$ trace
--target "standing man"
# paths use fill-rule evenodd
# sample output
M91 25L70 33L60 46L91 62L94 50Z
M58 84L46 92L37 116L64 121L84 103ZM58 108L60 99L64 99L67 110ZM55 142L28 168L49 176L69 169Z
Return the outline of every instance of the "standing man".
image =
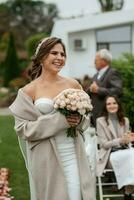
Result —
M112 56L110 52L106 49L101 49L96 53L95 60L95 64L97 71L92 80L92 82L89 89L89 93L91 97L93 106L92 117L92 122L95 127L96 125L96 119L102 115L102 112L104 104L105 97L108 95L117 95L118 97L122 95L122 81L119 72L115 69L110 66L112 60Z

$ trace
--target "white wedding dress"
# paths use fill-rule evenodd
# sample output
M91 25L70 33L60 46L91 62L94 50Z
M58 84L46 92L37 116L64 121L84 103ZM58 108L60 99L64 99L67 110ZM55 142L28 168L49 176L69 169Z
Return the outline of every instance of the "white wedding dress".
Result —
M77 163L77 159L76 157L75 148L74 139L70 137L67 137L66 132L66 130L61 133L60 133L55 136L55 140L57 145L57 149L59 153L61 161L64 171L67 183L70 200L82 200L81 193L79 175ZM53 100L49 99L43 97L36 100L34 103L36 107L42 114L48 114L54 111L53 104ZM49 124L48 125L49 127ZM51 124L50 125L51 127Z

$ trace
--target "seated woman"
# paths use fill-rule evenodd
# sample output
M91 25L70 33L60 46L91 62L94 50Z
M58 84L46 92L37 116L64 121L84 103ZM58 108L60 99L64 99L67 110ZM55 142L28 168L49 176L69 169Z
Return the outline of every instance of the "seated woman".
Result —
M99 176L101 176L105 168L112 168L112 166L109 159L110 157L111 152L116 148L124 148L122 147L127 146L130 142L134 141L134 134L132 133L127 134L130 128L129 126L129 122L128 118L124 117L124 114L120 103L116 96L108 96L105 101L104 112L103 116L98 118L97 121L97 130L98 140L100 145L100 149L98 155L98 161L97 172ZM128 186L125 186L124 200L132 200L132 194L131 196L132 190L132 186L130 185L126 185Z

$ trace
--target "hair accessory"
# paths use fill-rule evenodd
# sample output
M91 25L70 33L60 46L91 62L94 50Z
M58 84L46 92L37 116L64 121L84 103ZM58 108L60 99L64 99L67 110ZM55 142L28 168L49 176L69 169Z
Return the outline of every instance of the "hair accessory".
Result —
M35 52L35 56L37 56L38 52L39 52L40 48L45 41L49 39L49 37L45 38L38 44L38 45Z

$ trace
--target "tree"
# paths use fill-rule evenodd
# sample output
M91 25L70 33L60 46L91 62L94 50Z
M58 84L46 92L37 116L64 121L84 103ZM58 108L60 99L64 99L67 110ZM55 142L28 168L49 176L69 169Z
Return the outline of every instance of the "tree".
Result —
M39 0L40 1L34 0L8 0L4 3L0 3L0 19L1 17L0 31L1 35L9 30L12 32L17 39L16 43L19 48L24 48L24 42L28 37L36 34L42 32L46 32L44 33L50 34L53 25L54 19L58 15L58 11L56 5L54 4L48 4L43 1Z
M6 57L4 63L3 62L4 68L4 86L8 86L10 81L15 78L19 76L20 74L19 64L17 55L15 45L14 38L12 32L11 34L10 32L8 45Z
M123 6L124 4L124 0L99 0L99 4L100 2L102 12L110 11L115 10L120 10Z
M5 3L1 3L0 6L0 17L1 21L0 26L0 31L1 35L6 32L7 32L8 29L9 31L10 26L9 28L9 23L10 19L9 10L6 4Z
M6 32L1 36L0 41L0 51L5 51L3 50L7 49L7 46L9 38L9 33Z
M124 54L122 58L117 60L114 60L113 62L113 66L115 66L120 72L122 76L123 82L123 92L124 94L122 98L122 101L126 114L130 120L133 131L134 129L134 122L133 118L134 114L134 81L134 56L130 54Z

